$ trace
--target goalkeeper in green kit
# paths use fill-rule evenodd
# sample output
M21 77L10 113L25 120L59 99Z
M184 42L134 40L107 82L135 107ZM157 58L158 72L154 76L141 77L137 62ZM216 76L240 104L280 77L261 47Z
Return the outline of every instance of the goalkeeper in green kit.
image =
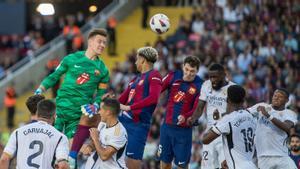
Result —
M56 99L57 111L56 115L57 115L54 126L60 131L64 133L70 139L71 148L69 161L70 163L70 168L74 168L76 163L77 155L85 139L89 137L89 129L92 127L97 127L100 118L98 111L101 100L101 98L106 91L109 81L109 72L105 64L99 57L105 49L107 41L107 32L103 29L95 29L90 32L88 38L88 46L86 51L81 51L70 54L64 57L60 64L55 71L43 80L39 87L35 92L35 94L41 94L56 84L56 83L64 73L65 75L64 80L58 92Z

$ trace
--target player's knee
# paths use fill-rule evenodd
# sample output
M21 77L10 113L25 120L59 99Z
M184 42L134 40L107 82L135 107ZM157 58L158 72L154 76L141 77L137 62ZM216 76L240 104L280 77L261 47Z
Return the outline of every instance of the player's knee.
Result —
M142 165L142 161L140 160L129 158L127 158L126 164L128 168L129 169L141 169Z
M160 169L171 169L172 168L172 164L170 163L166 163L162 161L160 161Z

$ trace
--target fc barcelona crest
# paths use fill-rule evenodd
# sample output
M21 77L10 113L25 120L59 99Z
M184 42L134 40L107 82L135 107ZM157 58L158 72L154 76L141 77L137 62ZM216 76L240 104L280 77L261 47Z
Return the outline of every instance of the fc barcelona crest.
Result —
M95 76L96 76L100 75L100 71L96 69L95 68L95 73L94 71Z
M191 88L187 91L192 95L195 94L196 90L194 87L189 87Z

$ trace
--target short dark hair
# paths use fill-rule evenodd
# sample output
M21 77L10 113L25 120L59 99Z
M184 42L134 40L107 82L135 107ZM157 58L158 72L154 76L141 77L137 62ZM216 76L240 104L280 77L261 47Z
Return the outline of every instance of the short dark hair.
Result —
M289 92L284 88L277 88L275 91L277 90L285 94L288 99L289 97Z
M293 134L290 136L290 140L294 137L298 137L296 138L300 139L300 135L296 133L297 134Z
M184 66L187 62L191 67L197 67L195 68L199 69L200 63L200 61L198 57L194 56L187 56L184 60Z
M106 30L102 28L97 28L99 29L94 29L89 33L88 38L89 39L97 35L101 35L102 36L107 37L108 35Z
M115 115L113 116L118 116L120 111L120 104L118 100L113 98L108 98L108 97L102 100L102 102L104 107L110 110L111 110L111 112Z
M220 64L218 63L214 63L210 65L209 70L210 71L214 71L225 72L225 68Z
M227 95L228 100L232 103L237 104L243 103L246 95L245 89L242 86L238 85L232 85L230 86L229 86L227 91L228 97Z
M35 115L37 111L37 105L40 101L45 99L45 96L41 95L32 95L34 96L30 96L26 101L26 105L31 114L31 115Z
M37 116L40 117L48 119L50 119L54 116L56 107L55 103L50 100L46 99L47 100L43 100L38 103L37 108Z

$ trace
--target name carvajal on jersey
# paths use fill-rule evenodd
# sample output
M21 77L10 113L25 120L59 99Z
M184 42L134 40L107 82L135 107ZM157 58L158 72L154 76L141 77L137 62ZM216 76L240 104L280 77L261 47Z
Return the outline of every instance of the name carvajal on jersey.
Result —
M33 133L37 134L40 133L47 135L49 138L53 137L54 135L51 131L45 130L42 128L29 128L24 131L23 132L24 135L27 135Z

